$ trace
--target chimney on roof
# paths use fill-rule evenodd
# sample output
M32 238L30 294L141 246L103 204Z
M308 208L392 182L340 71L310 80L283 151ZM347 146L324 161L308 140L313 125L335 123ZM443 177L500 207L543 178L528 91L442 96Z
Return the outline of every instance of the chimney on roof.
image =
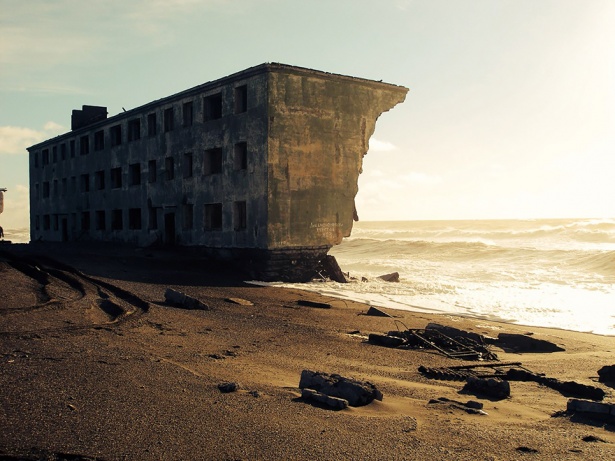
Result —
M75 130L86 126L107 118L107 107L97 106L83 105L81 110L73 110L71 117L71 130Z

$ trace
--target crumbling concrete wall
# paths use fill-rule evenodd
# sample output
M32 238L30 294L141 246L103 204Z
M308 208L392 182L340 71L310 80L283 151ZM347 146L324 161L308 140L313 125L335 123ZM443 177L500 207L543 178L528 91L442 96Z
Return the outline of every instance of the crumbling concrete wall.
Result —
M380 115L405 99L406 88L351 78L306 72L288 71L283 69L269 74L268 217L268 248L304 246L331 246L341 243L343 237L350 235L355 212L354 199L358 191L358 177L362 169L362 160L368 149L369 139L374 132L376 120Z

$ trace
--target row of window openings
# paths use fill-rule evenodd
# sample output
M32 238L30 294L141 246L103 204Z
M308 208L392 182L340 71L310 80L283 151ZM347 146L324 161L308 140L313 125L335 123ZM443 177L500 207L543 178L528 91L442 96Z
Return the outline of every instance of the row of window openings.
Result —
M222 97L219 93L204 98L204 121L214 120L222 117ZM247 86L235 87L235 114L247 112ZM141 138L141 119L128 120L128 142L134 141ZM175 129L175 116L173 107L163 110L163 128L166 133ZM112 147L122 144L122 126L118 124L109 128L110 142ZM187 102L182 105L183 126L191 126L193 122L193 102ZM42 149L42 166L49 165L50 160L54 163L58 161L58 146L52 146L51 151L51 159L49 149ZM105 146L104 129L94 133L94 151L104 150ZM148 136L155 136L157 132L157 113L152 113L147 116L148 128ZM88 134L80 138L80 155L87 155L90 151L90 139ZM60 147L59 158L66 161L67 153L67 147L64 142ZM70 140L69 145L71 158L75 158L75 140ZM38 156L35 153L35 167L39 167Z
M205 204L203 228L210 231L223 230L223 207L221 203ZM247 210L245 201L235 201L233 205L233 227L235 231L245 230L247 226ZM129 208L128 213L128 230L142 230L142 210L138 208ZM182 207L182 226L184 230L190 230L194 228L194 205L185 203ZM124 230L123 209L115 209L110 212L111 219L110 230ZM107 231L106 210L99 210L94 212L94 229L102 231ZM54 232L59 230L59 216L46 214L43 218L43 230L48 231L53 227ZM158 214L156 208L149 208L149 230L158 230ZM81 231L89 231L91 227L90 212L81 212ZM36 231L40 229L39 215L35 217L35 225ZM72 214L73 227L76 227L76 214Z
M222 174L223 164L222 148L216 148L205 151L203 175ZM234 170L247 170L247 144L243 142L235 145L234 152ZM141 163L129 164L129 186L141 185ZM185 153L182 164L184 178L189 178L193 176L193 158L192 153ZM111 189L122 188L122 167L110 169ZM164 174L165 180L171 180L175 178L175 158L166 156ZM101 170L94 173L94 186L96 190L105 190L105 171ZM153 183L157 181L157 169L156 160L149 160L148 165L148 182ZM90 192L90 174L81 174L80 179L80 192ZM43 198L50 198L50 182L46 180L43 184ZM61 194L64 196L68 194L68 180L63 178ZM58 179L53 181L55 196L60 195ZM71 192L76 192L76 177L71 177ZM38 184L35 184L36 196L39 197Z

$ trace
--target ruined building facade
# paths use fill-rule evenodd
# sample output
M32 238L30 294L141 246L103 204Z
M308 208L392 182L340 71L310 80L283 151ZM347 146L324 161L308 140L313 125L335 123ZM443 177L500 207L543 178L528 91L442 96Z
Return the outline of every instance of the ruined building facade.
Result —
M239 259L260 279L305 279L315 263L351 232L358 177L378 116L404 100L407 89L400 86L269 62L109 117L105 107L87 106L72 112L72 131L30 147L31 241L106 241L146 246L157 243L197 247L216 256Z

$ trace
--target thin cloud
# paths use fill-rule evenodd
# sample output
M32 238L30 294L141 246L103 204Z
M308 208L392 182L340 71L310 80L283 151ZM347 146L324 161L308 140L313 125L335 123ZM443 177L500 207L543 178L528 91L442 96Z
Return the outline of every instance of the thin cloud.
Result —
M372 137L369 141L369 152L388 152L392 151L397 150L397 146L390 142L386 141L382 141Z
M27 153L26 148L48 138L59 134L65 131L64 127L54 122L47 122L42 130L37 130L30 128L24 127L4 126L0 126L0 155L16 155Z

